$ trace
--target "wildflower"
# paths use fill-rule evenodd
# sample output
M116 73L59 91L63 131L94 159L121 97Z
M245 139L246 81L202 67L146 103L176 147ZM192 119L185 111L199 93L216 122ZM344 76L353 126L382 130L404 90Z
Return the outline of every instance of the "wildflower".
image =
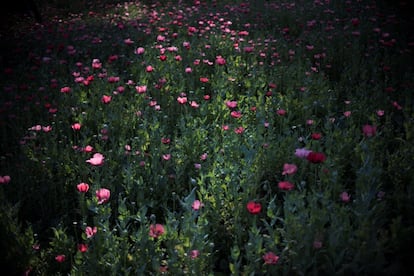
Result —
M287 191L293 190L294 188L294 184L290 183L292 182L286 181L282 181L278 183L278 185L279 189Z
M274 252L268 251L270 252L265 253L262 257L264 261L265 264L268 265L273 265L277 263L279 259L279 255L278 257Z
M307 156L308 156L311 151L312 153L312 151L305 148L298 148L300 149L296 149L295 152L295 156L299 157L300 158L307 158Z
M107 95L103 95L101 99L101 102L105 104L107 104L111 102L112 98L112 97Z
M96 226L94 227L87 226L85 230L85 235L86 233L87 238L92 238L97 232L97 228Z
M226 64L226 60L221 56L216 56L215 64L216 63L218 65L224 65Z
M178 103L183 104L187 103L187 97L180 97L182 96L178 97L177 98Z
M199 200L194 200L194 202L192 204L192 209L196 211L197 211L202 207L205 205Z
M246 206L248 211L250 212L248 213L254 214L252 215L258 214L262 211L261 210L262 207L260 203L253 201L249 201Z
M309 162L314 163L323 163L326 159L326 157L324 153L318 152L310 152L307 156L306 158Z
M64 262L66 258L66 256L62 254L61 255L57 255L55 258L56 261L60 263Z
M297 166L295 164L291 164L285 163L283 166L283 170L282 175L289 175L293 174L297 172Z
M85 162L89 163L94 166L98 166L103 164L105 157L100 153L95 153L92 158L89 159Z
M208 78L204 77L200 77L200 82L205 83L206 83L210 80Z
M96 191L96 196L98 200L98 204L102 204L107 202L109 200L110 196L110 190L109 190L105 188L101 188Z
M198 170L201 169L201 164L199 163L195 163L194 166L194 168Z
M367 124L365 125L364 125L362 129L363 131L364 136L367 137L371 137L375 136L376 132L376 126L371 125Z
M73 125L71 126L73 130L77 131L81 129L81 124L79 123L73 123L75 124L71 124Z
M243 134L245 130L245 128L241 126L236 128L234 129L236 130L234 130L236 134Z
M153 72L154 68L150 65L149 64L146 68L146 72L151 73L149 72Z
M151 224L150 226L149 235L150 237L157 238L164 234L165 234L165 229L163 225L161 224Z
M348 193L344 191L344 193L343 191L340 195L341 200L346 203L350 201L351 197Z
M82 253L87 252L88 249L88 245L86 244L78 244L78 250Z
M242 115L240 111L232 111L231 113L231 117L236 118L236 119L241 118Z
M163 160L167 161L171 159L171 154L163 154L162 156Z
M81 182L83 183L79 183L77 186L77 190L82 193L84 193L88 192L89 188L89 184L85 183Z
M231 108L236 108L237 106L237 101L226 101L226 103L225 103L228 108L233 109Z
M322 136L322 134L320 133L312 133L311 136L312 139L315 140L320 140Z
M142 94L146 92L147 90L147 86L143 85L139 86L137 86L135 87L136 91L138 94Z
M4 175L6 176L0 176L0 184L7 184L11 181L11 177L8 175Z
M92 152L93 151L93 147L89 145L88 145L84 147L83 151L89 153L87 152Z
M317 240L316 239L313 243L313 247L316 249L320 249L322 246L323 245L321 241Z
M135 54L140 55L144 54L145 50L143 47L139 47L135 50Z
M66 86L66 87L61 88L60 92L63 93L70 93L71 92L71 88Z
M191 250L190 255L191 259L195 259L199 257L200 253L199 250Z
M286 110L282 109L278 109L276 112L279 116L283 116L286 115L287 111L286 113Z

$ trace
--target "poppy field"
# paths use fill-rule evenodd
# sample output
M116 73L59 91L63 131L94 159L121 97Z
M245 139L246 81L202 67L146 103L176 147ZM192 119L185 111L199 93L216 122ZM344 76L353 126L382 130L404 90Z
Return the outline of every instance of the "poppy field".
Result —
M408 275L412 272L411 257L414 233L414 100L413 17L408 11L408 1L313 0L309 1L222 1L206 0L184 1L62 1L39 5L44 17L41 24L25 19L2 35L0 119L0 205L1 267L11 275Z

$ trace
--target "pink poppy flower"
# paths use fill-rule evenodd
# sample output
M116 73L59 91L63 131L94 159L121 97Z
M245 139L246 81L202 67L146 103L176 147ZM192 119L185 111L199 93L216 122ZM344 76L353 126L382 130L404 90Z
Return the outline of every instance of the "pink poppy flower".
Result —
M85 230L85 235L86 233L87 238L92 238L97 232L97 228L96 226L94 227L87 226Z
M135 88L137 93L140 94L144 94L147 90L147 86L143 85L139 86L136 86Z
M178 97L177 98L178 103L182 104L186 104L187 102L187 97L180 97L182 96Z
M192 209L196 211L200 209L200 208L204 206L204 204L199 200L194 200L194 202L192 204Z
M145 50L143 47L139 47L135 50L135 54L140 55L144 54Z
M165 234L165 229L163 225L161 224L151 224L150 226L149 235L150 237L157 238L164 234Z
M199 250L191 250L190 255L191 259L195 259L199 257L200 253Z
M292 182L286 181L282 181L278 183L278 185L279 189L287 191L293 190L294 188L294 184L290 183Z
M278 257L274 252L269 252L265 253L262 257L264 261L265 264L268 265L273 265L277 263L279 259L279 255Z
M340 195L341 200L346 203L350 201L351 197L347 192L342 192Z
M110 196L110 190L109 190L105 188L101 188L96 191L96 196L98 200L98 204L102 204L107 202L109 200Z
M215 64L216 63L218 65L224 65L226 64L226 60L221 56L216 56Z
M0 176L0 184L6 184L10 182L11 178L10 176L6 175L4 176Z
M286 110L282 109L278 109L276 112L279 116L283 116L286 115L287 111L286 113Z
M105 157L100 153L95 153L92 158L89 159L85 162L89 163L94 166L99 166L103 164L104 162Z
M283 166L283 170L282 175L289 175L293 174L297 172L297 166L295 164L291 164L285 163Z
M231 117L232 117L237 119L242 117L242 115L240 111L232 111L231 113Z
M101 99L101 102L105 104L107 104L111 102L112 98L112 97L107 95L103 95Z
M61 255L57 255L55 258L56 261L60 263L64 262L66 260L66 256L62 254Z
M71 124L73 125L71 126L73 130L77 131L80 130L82 125L79 123L73 123L75 124Z
M79 251L83 253L86 252L87 252L88 248L88 246L89 245L85 244L81 243L83 244L78 244L78 246L77 246Z
M226 101L226 103L225 103L228 108L233 109L231 108L236 108L237 106L237 101Z
M83 183L79 183L77 186L77 190L82 193L84 193L88 192L89 188L89 184L85 183L81 182Z
M66 86L67 87L62 87L60 91L62 93L70 93L71 92L71 88Z

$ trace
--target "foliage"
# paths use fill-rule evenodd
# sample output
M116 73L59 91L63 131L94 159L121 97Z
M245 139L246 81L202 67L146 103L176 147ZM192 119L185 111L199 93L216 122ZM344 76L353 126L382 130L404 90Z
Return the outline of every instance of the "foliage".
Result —
M14 35L4 36L2 64L0 179L2 248L6 261L16 271L33 275L86 275L90 274L131 275L186 274L205 275L398 275L410 271L410 252L414 228L412 167L414 153L412 39L407 33L414 20L398 10L399 5L374 1L200 1L162 2L72 1L68 7L61 0L41 6L46 15L44 24L25 25L23 21L13 28Z

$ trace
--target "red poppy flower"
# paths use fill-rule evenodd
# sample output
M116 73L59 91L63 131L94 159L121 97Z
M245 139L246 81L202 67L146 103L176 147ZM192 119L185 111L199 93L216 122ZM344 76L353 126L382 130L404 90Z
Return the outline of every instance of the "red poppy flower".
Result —
M324 153L318 152L310 152L306 157L309 162L314 163L323 163L326 159L326 157Z
M247 204L247 211L248 209L249 213L254 214L258 214L262 211L261 210L262 207L260 203L253 201L249 201Z

